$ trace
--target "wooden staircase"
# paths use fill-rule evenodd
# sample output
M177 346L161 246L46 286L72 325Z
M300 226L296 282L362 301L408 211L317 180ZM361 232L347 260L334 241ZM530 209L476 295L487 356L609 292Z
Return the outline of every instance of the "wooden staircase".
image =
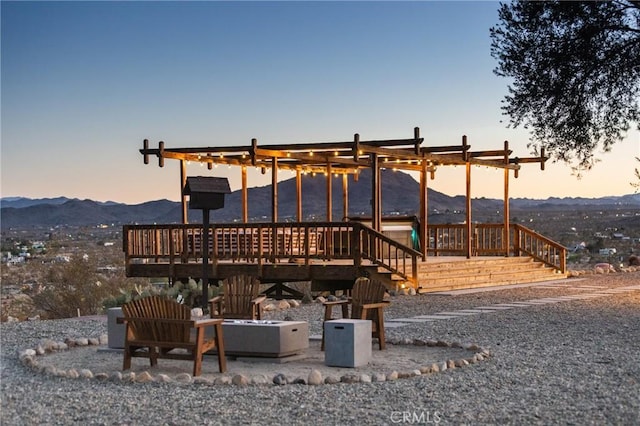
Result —
M424 293L505 285L546 281L566 278L566 274L559 273L553 268L547 266L541 262L536 261L530 257L523 256L519 257L486 257L467 259L433 258L419 264L419 279L417 292Z

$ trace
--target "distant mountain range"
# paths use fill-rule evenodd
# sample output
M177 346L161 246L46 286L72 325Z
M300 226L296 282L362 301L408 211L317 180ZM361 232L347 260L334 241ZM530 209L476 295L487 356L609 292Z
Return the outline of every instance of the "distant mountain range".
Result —
M181 223L181 203L167 200L152 201L136 205L64 198L31 199L19 197L0 198L0 221L2 229L29 227L49 227L62 225L77 226L92 226L101 224L162 223ZM382 186L383 215L412 215L417 213L419 208L419 184L408 174L383 169L381 178ZM511 210L528 209L544 210L595 209L607 206L619 208L623 207L640 209L640 193L621 196L613 196L593 199L585 198L549 198L545 200L523 199L510 199ZM312 177L306 174L302 179L302 205L305 218L323 220L326 212L326 182L324 176ZM356 182L349 176L349 215L354 216L370 216L371 182L370 171L365 169ZM465 197L461 195L452 197L429 188L428 193L428 204L431 223L438 222L437 216L465 210ZM268 221L271 217L271 186L248 188L249 214L252 221ZM296 210L296 184L293 178L278 183L278 212L280 220L294 219ZM225 208L211 212L211 221L216 222L230 222L241 218L241 191L235 191L225 197ZM493 215L503 207L503 200L483 198L472 199L474 217L488 211ZM332 179L333 220L342 220L342 179ZM189 210L190 223L198 223L202 221L201 211Z

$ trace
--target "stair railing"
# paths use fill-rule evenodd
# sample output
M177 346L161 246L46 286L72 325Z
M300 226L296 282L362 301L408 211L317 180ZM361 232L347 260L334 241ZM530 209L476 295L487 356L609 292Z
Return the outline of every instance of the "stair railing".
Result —
M554 268L562 273L566 273L567 269L566 260L567 251L565 247L558 243L536 232L518 224L511 224L513 241L512 245L514 253L517 255L525 254L545 264Z
M352 245L358 249L354 254L354 264L359 267L362 259L366 259L409 282L415 287L418 285L418 258L423 259L422 253L404 245L373 229L359 223L354 223L354 228L353 236L358 240Z

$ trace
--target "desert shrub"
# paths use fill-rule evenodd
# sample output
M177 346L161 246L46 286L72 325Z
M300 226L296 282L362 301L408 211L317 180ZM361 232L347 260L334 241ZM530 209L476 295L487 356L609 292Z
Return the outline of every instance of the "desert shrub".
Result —
M33 291L31 296L35 307L42 317L52 319L73 317L79 315L93 315L103 313L104 300L119 294L124 287L135 286L136 282L129 282L122 276L105 276L98 273L95 260L87 257L75 256L68 262L51 265L44 275L44 283L37 291Z

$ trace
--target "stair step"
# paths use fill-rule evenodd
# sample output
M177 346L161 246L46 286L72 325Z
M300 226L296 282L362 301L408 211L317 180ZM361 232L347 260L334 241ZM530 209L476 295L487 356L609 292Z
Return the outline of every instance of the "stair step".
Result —
M493 283L498 282L519 280L524 282L541 277L553 276L557 278L555 271L551 270L541 270L535 271L522 271L517 273L503 272L489 272L481 274L474 274L466 275L430 278L426 280L420 279L420 287L427 286L447 284L456 284L460 285L465 284L471 284L481 282L489 282Z
M555 280L566 277L561 274L552 274L554 275L540 276L538 277L532 276L525 280L520 279L496 281L486 282L488 281L473 283L467 283L463 285L457 284L451 284L437 285L425 287L418 287L417 292L421 294L426 293L455 290L499 286L504 285L508 285L541 282Z
M474 267L496 267L500 266L507 267L517 267L536 264L531 258L525 257L512 257L508 258L497 258L494 260L490 259L474 260L458 261L426 262L420 263L418 269L420 272L425 271L432 271L449 270L462 269Z
M485 274L489 272L501 273L502 272L511 272L516 273L522 271L536 271L544 268L544 265L537 263L531 263L533 264L519 265L499 265L479 267L471 267L463 268L463 267L430 271L419 271L418 276L422 279L433 277L457 276L464 275L472 275Z
M555 280L566 275L556 273L555 269L547 266L528 257L501 257L493 259L473 259L448 261L424 262L419 265L418 282L417 292L422 293L504 285Z

